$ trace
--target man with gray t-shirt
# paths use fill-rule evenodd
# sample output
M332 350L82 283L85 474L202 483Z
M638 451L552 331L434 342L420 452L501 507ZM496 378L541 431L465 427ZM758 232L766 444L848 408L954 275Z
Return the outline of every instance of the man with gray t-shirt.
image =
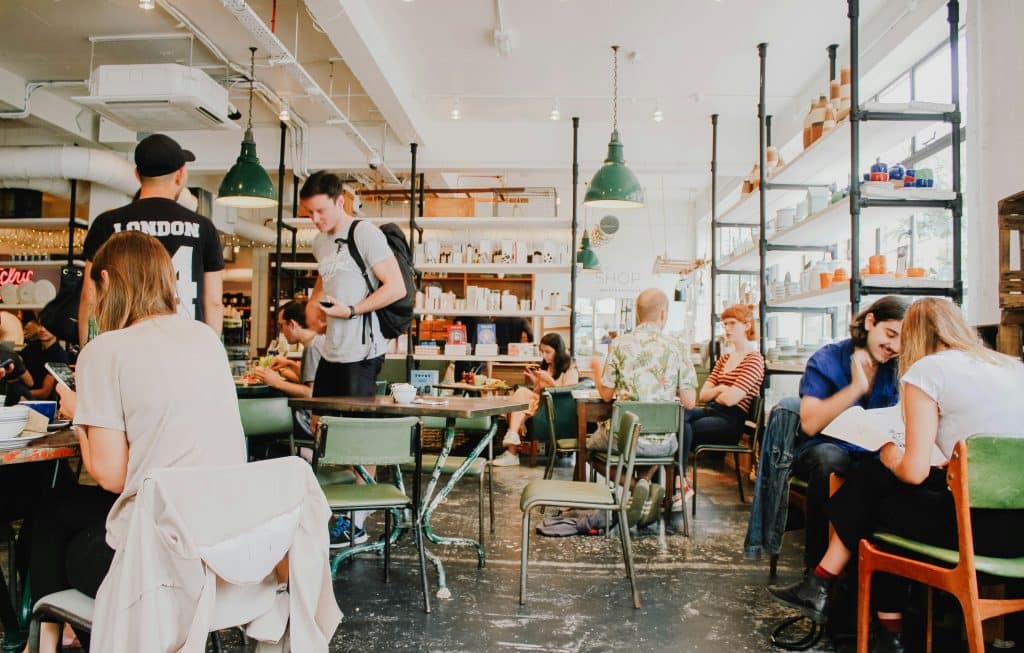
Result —
M371 223L362 220L353 226L354 218L346 211L341 178L333 174L321 171L309 176L300 192L300 205L303 215L310 217L319 232L313 242L313 252L317 262L319 276L307 308L307 316L311 323L326 315L327 325L321 360L314 379L313 396L373 396L376 391L376 379L384 360L386 341L380 331L376 310L386 307L405 296L406 290L400 268L381 230ZM349 252L349 237L365 263L373 292L369 292L359 266Z

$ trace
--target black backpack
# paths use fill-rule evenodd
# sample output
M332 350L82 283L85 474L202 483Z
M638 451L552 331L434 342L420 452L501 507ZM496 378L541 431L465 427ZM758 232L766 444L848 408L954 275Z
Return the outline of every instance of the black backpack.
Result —
M79 344L78 319L79 303L83 281L84 272L82 268L70 266L61 267L61 275L59 289L55 298L45 305L39 314L39 323L59 339L73 345Z
M394 223L386 223L380 227L398 263L406 290L405 296L385 307L375 311L377 316L381 333L388 340L406 333L412 321L414 301L416 291L415 276L411 250L402 229ZM370 294L375 290L370 280L364 260L359 252L354 239L354 230L361 220L354 220L347 234L347 242L350 254L359 267ZM368 327L369 313L364 318L364 338Z

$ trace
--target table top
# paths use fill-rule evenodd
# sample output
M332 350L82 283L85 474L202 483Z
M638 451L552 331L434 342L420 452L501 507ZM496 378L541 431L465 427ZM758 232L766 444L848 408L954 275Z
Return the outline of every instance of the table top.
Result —
M22 448L0 452L0 465L47 461L78 456L80 452L77 436L72 429L63 429L39 439L29 442Z
M514 400L510 397L448 397L442 398L426 397L426 401L444 401L444 405L433 405L417 403L398 404L389 396L376 396L372 397L331 397L293 398L288 403L293 407L321 411L329 411L400 416L471 418L498 415L529 408L528 402Z
M604 402L596 389L587 389L585 390L573 390L571 393L574 400L578 403L612 403L610 402Z
M483 385L479 385L461 382L441 382L433 384L434 388L449 390L468 392L490 392L509 391L513 389L507 384L501 386Z

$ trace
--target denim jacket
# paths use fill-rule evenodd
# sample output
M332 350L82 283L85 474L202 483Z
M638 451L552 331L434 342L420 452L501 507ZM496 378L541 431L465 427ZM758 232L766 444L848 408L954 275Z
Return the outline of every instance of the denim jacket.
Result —
M779 553L788 513L788 483L794 457L794 442L800 426L800 398L788 397L781 400L771 412L762 441L756 481L746 537L744 543L744 554L747 559L758 559L764 550L773 555Z

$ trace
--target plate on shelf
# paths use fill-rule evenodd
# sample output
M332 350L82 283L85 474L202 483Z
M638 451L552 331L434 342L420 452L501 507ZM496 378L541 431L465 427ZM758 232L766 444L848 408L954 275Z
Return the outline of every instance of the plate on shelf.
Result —
M57 294L57 289L51 281L45 279L36 282L36 292L35 292L37 303L46 304L55 298Z

